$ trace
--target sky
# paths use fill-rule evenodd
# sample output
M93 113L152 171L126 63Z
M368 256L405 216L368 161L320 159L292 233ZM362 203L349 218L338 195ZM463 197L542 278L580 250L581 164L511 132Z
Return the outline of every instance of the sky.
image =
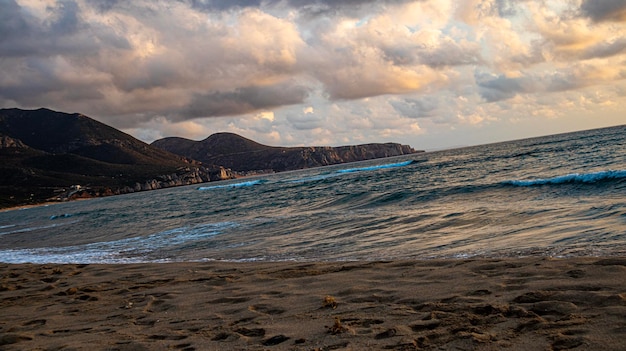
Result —
M626 124L626 0L422 0L418 1L328 0L0 0L0 108L45 108L71 113L82 113L148 142L172 135L200 141L215 132L233 132L265 144L280 146L332 146L377 142L399 142L426 150L480 144L579 130Z

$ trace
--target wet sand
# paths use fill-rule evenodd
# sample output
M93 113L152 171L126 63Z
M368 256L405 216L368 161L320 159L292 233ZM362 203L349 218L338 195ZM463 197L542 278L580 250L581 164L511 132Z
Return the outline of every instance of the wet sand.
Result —
M626 258L574 258L570 259L520 258L500 259L310 263L187 263L104 265L62 265L0 264L0 350L567 350L626 350Z

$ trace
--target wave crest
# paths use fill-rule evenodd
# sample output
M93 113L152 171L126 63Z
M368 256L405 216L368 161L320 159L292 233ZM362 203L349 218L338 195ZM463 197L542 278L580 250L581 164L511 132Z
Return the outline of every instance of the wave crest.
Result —
M267 181L265 180L259 179L261 180L254 180L236 183L227 184L203 187L199 187L196 189L201 190L208 190L226 188L235 188L252 186L264 183Z
M413 160L408 160L410 161L406 161L397 163L391 163L379 165L364 167L352 168L344 169L336 171L336 173L350 173L363 171L367 171L383 169L391 168L402 167L415 163L415 161Z
M510 180L503 182L504 184L518 186L529 186L552 185L572 183L578 183L589 184L622 179L626 178L626 170L610 170L606 171L602 171L589 173L574 173L550 178L525 180Z

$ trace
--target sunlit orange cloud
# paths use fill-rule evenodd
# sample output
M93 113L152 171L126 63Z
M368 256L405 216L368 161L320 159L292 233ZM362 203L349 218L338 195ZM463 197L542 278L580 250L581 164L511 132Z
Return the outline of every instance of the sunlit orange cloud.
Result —
M619 111L626 108L626 14L624 1L463 0L311 1L166 1L57 1L9 0L0 3L0 22L0 107L51 108L69 112L80 112L127 131L147 141L173 134L201 139L203 133L225 130L241 133L250 138L284 145L399 140L422 148L443 146L449 140L455 144L499 141L497 133L486 139L482 128L493 130L515 127L519 137L533 136L538 119L547 118L558 129L595 127L624 123Z

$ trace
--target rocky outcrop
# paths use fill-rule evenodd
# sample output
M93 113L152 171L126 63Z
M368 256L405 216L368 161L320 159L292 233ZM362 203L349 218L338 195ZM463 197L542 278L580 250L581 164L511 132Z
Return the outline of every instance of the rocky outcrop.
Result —
M21 140L9 137L10 136L0 135L0 149L13 148L27 148L27 147Z
M233 179L234 175L232 171L223 167L214 166L212 167L193 167L181 168L175 173L157 176L157 177L140 182L135 182L134 184L120 187L86 186L75 185L68 188L60 190L54 197L47 199L51 201L65 201L75 199L80 199L116 195L167 188L229 179Z
M384 144L368 144L351 146L333 147L310 147L301 149L299 152L294 152L276 153L270 161L274 169L285 170L300 169L352 162L411 154L418 152L409 146L393 143L386 143Z
M196 184L205 182L229 179L233 178L232 172L222 167L216 167L210 170L205 168L188 168L178 173L157 176L157 177L141 183L137 182L133 187L127 187L123 188L123 193L141 191L154 190L171 187Z
M193 141L182 138L168 138L155 141L152 145L167 151L205 163L222 165L237 172L246 174L250 172L276 172L309 168L351 162L403 155L419 152L408 146L395 143L368 144L336 147L323 146L319 147L273 147L260 144L232 133L217 133L201 141Z
M195 184L200 183L230 179L234 178L232 171L223 167L218 166L214 166L209 168L205 167L195 168L186 168L177 173L159 176L142 184L136 183L135 188L136 191L141 190L153 190L170 187ZM138 185L140 189L137 190Z

